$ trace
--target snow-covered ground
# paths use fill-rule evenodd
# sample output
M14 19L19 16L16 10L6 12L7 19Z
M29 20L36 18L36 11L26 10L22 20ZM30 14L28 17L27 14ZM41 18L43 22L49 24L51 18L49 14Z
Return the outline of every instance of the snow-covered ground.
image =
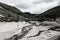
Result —
M18 28L23 28L21 27L25 26L29 25L29 23L23 22L0 22L0 32L10 31Z
M15 35L15 34L22 35L23 34L24 36L22 36L22 39L19 40L46 40L53 37L53 36L55 36L55 35L60 35L60 32L57 31L48 30L49 28L60 25L60 23L57 23L57 22L48 22L48 21L42 22L42 24L41 23L39 25L30 24L28 22L18 22L16 23L16 22L11 22L9 23L9 22L6 22L6 23L0 23L0 40L4 40L5 38L10 38L11 36ZM37 35L39 33L39 31L44 31L37 36L34 36ZM27 31L26 35L24 35L24 32L26 32ZM29 28L33 28L31 30L29 30ZM38 22L36 22L38 24ZM49 25L48 27L47 25ZM30 31L28 32L28 30ZM46 25L46 24L48 24ZM22 31L22 30L24 30ZM23 31L25 31L23 32ZM51 26L50 25L51 25Z
M19 32L17 31L19 30L23 27L31 24L24 22L0 22L0 40L4 40L2 39L7 38Z

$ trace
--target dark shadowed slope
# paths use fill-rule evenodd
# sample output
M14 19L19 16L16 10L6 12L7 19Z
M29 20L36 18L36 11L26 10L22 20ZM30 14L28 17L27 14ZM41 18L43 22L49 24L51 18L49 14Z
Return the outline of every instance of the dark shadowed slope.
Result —
M5 17L3 17L3 19L1 17L0 20L3 20L7 22L11 22L12 21L18 22L18 21L30 21L30 20L32 21L36 14L31 14L29 12L23 12L15 7L9 5L11 5L5 4L0 2L0 10L1 12L0 13L1 15L4 15ZM2 10L2 11L1 10Z
M18 14L22 14L22 11L21 11L15 7L5 4L0 2L0 15L1 15L4 17L0 17L0 22L6 21L4 22L9 22L16 21L14 22L22 21L23 20L23 16L22 16Z
M37 17L39 21L43 21L48 19L51 20L49 19L54 19L54 20L59 17L60 17L60 6L56 6L58 7L55 7L46 11L45 12L40 14L35 17ZM42 20L42 18L43 18L43 19Z
M0 2L0 14L4 16L5 17L1 17L0 20L0 22L6 21L4 22L9 22L16 21L14 22L23 21L29 21L33 19L35 15L36 14L31 14L28 12L24 12L24 13L20 10L15 7L5 4Z
M0 2L0 6L7 10L11 11L15 13L21 13L23 11L21 11L15 7L5 4Z

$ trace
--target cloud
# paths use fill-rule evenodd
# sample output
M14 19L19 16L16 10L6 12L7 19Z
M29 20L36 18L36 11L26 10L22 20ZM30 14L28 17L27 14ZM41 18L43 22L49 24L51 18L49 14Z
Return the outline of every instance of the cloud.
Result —
M33 3L36 4L44 2L48 3L46 2L52 2L54 0L34 0Z
M43 2L37 4L33 4L31 7L26 9L22 9L22 11L25 11L33 13L37 13L38 14L43 12L54 7L58 5L58 1L53 1L55 2L51 2L47 3Z
M7 0L9 1L4 0L0 0L0 2L1 2L14 6L18 8L24 12L25 12L37 13L38 14L43 12L54 7L59 5L60 4L59 0Z

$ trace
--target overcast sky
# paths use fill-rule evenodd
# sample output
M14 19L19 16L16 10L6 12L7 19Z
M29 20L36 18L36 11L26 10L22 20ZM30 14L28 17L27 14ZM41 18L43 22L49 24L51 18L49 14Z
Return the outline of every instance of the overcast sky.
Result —
M1 2L14 6L18 8L24 12L28 12L35 13L39 14L47 10L57 6L60 4L60 1L58 0L0 0L0 2Z

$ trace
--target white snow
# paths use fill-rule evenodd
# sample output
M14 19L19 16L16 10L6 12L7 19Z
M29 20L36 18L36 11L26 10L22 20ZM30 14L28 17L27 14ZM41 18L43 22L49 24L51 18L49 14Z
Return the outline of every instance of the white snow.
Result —
M17 22L19 23L15 22L0 22L0 32L4 32L14 30L14 29L21 28L30 24L27 23L26 25L26 22Z

